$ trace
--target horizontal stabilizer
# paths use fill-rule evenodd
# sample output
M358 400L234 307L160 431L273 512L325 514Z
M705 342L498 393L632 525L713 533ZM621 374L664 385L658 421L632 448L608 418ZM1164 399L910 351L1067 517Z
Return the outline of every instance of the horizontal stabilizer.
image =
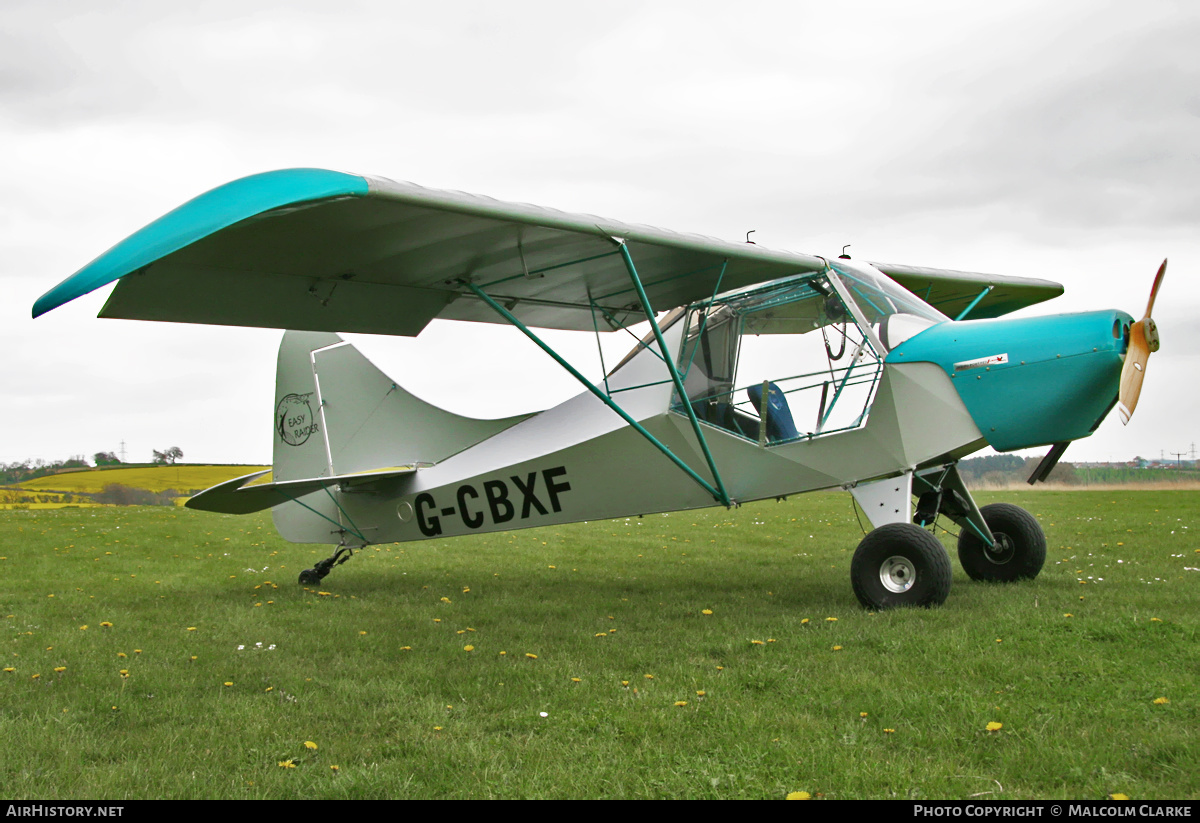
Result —
M192 509L232 514L245 514L268 509L321 489L330 489L337 486L344 490L370 491L371 487L384 481L413 473L420 468L420 464L392 467L341 475L256 484L254 481L268 474L269 470L260 471L216 485L190 498L185 505Z

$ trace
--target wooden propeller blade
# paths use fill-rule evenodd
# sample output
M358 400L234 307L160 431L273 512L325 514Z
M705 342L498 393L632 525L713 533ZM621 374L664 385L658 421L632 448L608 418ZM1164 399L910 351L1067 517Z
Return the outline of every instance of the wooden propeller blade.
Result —
M1123 424L1127 425L1137 404L1141 389L1150 352L1150 348L1145 335L1144 320L1133 324L1130 328L1130 340L1120 380L1118 411Z
M1154 280L1144 318L1150 318L1157 294L1164 277L1168 262L1165 258L1158 271Z
M1168 260L1164 259L1154 279L1144 317L1130 327L1129 342L1120 380L1118 403L1118 411L1123 424L1127 425L1137 405L1150 353L1159 349L1159 337L1151 313L1166 271Z

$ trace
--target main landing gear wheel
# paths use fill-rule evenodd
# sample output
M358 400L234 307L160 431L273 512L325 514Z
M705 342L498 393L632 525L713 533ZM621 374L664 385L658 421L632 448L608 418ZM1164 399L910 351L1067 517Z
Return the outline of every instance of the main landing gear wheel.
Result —
M981 512L995 539L995 546L989 546L978 536L965 527L960 533L958 543L958 557L963 568L973 580L1006 582L1035 578L1043 567L1046 556L1045 535L1035 517L1025 510L1012 504L997 503L982 507Z
M867 608L879 610L903 606L928 607L943 604L951 589L951 566L948 554L939 541L929 532L913 524L895 523L876 528L860 542L851 564L852 587L860 602Z

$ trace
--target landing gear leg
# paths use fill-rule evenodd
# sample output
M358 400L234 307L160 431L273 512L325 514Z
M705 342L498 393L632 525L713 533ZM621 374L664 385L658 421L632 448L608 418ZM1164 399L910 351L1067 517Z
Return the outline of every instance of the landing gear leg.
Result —
M334 566L346 562L354 552L349 546L341 545L333 555L317 563L314 568L306 569L299 574L299 584L304 585L317 585L328 575Z

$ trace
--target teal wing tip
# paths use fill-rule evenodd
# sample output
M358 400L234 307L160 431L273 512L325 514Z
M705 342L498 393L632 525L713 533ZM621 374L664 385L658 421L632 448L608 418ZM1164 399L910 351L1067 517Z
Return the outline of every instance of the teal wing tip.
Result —
M110 283L198 240L243 220L269 210L298 203L348 196L365 196L369 189L368 181L363 176L315 168L292 168L254 174L217 187L187 202L136 232L104 253L40 297L33 306L32 317L36 318L74 299Z

